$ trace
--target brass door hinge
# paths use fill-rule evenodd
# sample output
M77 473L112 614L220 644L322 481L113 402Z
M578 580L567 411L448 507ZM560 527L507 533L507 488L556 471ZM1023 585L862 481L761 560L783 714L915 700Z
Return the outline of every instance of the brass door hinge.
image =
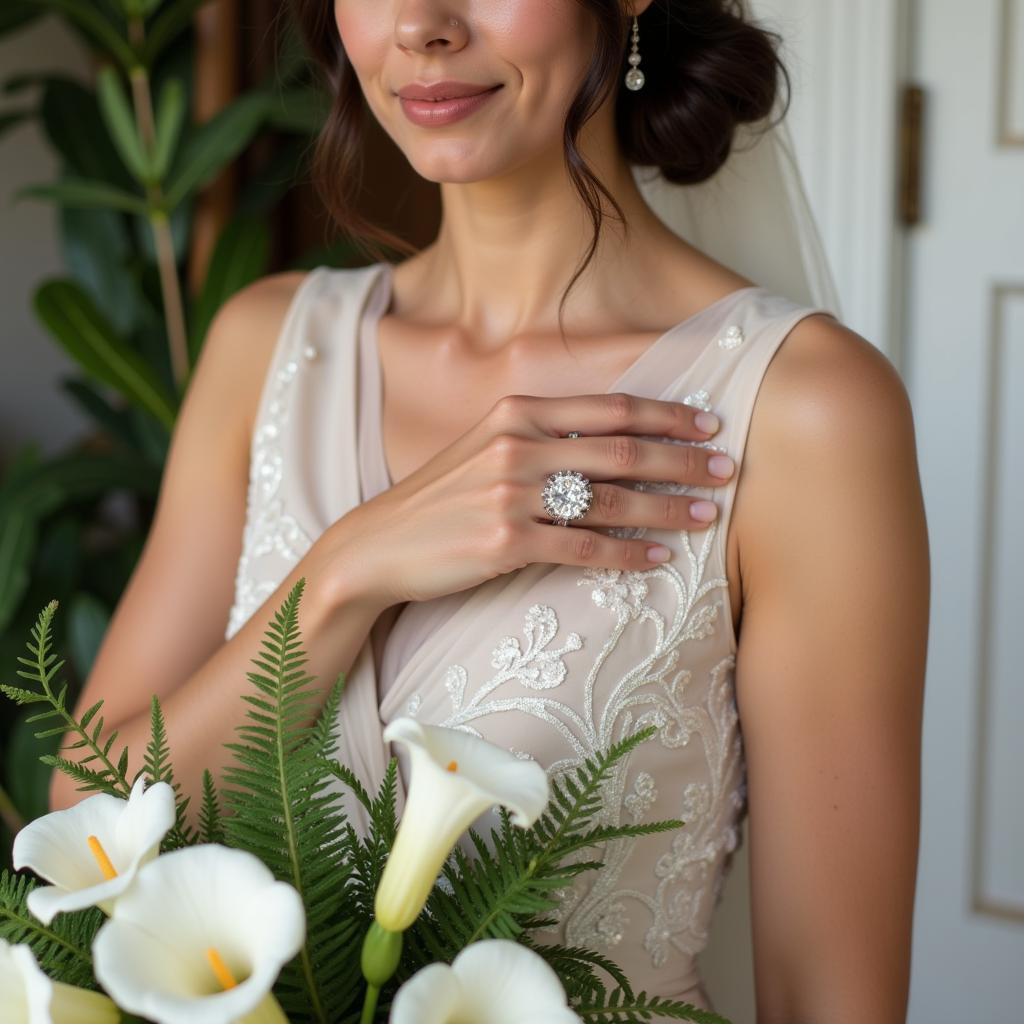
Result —
M908 227L921 222L922 162L922 142L925 93L921 87L907 84L903 89L901 100L899 154L898 213L900 222Z

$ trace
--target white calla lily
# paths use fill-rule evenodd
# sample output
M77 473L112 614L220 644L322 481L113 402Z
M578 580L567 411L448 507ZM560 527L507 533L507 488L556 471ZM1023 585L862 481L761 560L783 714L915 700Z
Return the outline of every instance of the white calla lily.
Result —
M5 1024L116 1024L121 1018L120 1012L112 1000L103 994L52 980L40 968L30 947L24 944L14 946L0 938L0 1020Z
M298 953L305 938L305 916L301 897L291 885L276 880L270 870L253 854L215 844L203 844L165 853L139 873L134 885L116 901L112 915L95 936L92 947L96 978L123 1009L161 1024L222 1024L242 1020L249 1024L287 1020L270 991L282 967Z
M518 943L504 939L487 939L470 944L457 955L451 964L433 963L421 969L400 987L391 1004L389 1024L460 1024L471 1021L475 1024L579 1024L580 1018L568 1005L565 991L554 969L536 952Z
M513 823L524 828L532 826L549 800L549 782L544 768L536 761L520 759L508 751L467 731L421 723L408 716L393 720L383 731L383 740L403 744L410 757L408 793L393 847L388 857L375 898L375 917L381 928L398 933L408 928L420 913L444 863L460 836L484 811L497 804L509 809Z
M158 856L160 842L176 821L175 802L172 787L163 781L147 787L141 775L135 782L127 800L103 793L88 797L69 808L43 815L20 830L14 840L12 856L15 869L29 868L52 885L36 887L28 896L28 908L43 924L49 924L57 913L79 910L96 905L109 915L115 900L131 885L141 867Z

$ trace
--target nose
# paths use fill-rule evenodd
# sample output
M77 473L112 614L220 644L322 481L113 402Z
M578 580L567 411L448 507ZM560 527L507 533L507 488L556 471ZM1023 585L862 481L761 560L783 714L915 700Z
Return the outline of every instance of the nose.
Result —
M450 6L417 0L403 5L396 20L395 34L398 45L410 51L432 53L438 48L456 50L464 46L468 35L468 30L461 16L451 13Z

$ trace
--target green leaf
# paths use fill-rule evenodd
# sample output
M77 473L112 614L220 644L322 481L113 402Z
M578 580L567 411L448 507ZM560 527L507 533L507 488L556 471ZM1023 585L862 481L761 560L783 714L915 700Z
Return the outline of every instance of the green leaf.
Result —
M184 86L179 79L169 78L164 84L161 90L155 114L156 125L155 130L156 136L152 167L153 177L158 180L162 179L166 174L180 137L186 114L186 98Z
M177 36L181 32L191 24L195 12L209 0L175 0L164 7L155 19L148 33L143 49L143 58L146 65L151 66L155 64L157 58L163 51Z
M27 896L39 883L25 875L12 874L5 869L0 872L0 937L15 945L23 943L29 945L44 973L53 980L93 990L97 989L92 970L91 943L99 928L106 919L101 910L93 908L78 912L58 914L49 926L44 926L27 910Z
M87 294L75 281L57 279L47 282L38 289L33 300L36 312L62 346L96 379L111 386L156 417L172 430L176 412L174 402L164 389L151 366L119 338Z
M50 74L41 79L42 91L40 113L43 128L50 142L63 158L71 175L77 178L98 182L130 193L135 186L112 143L100 112L96 96L92 91L70 77Z
M52 772L39 759L41 755L55 753L59 740L56 736L41 740L36 737L27 713L22 713L15 722L7 740L5 772L11 798L25 821L31 821L49 811L49 785Z
M69 616L69 640L71 660L80 679L84 679L88 677L103 638L109 626L111 615L110 611L102 601L87 592L80 592L71 600Z
M135 446L135 435L129 410L115 408L95 384L87 377L66 377L61 379L61 386L72 398L84 412L91 416L96 425L129 448Z
M93 3L87 3L80 0L32 0L39 6L62 15L82 30L99 48L113 56L127 72L138 62L131 46L118 29Z
M256 854L281 879L292 885L301 894L306 912L306 937L298 956L283 970L278 989L284 1012L323 1023L339 1020L353 987L352 970L358 971L358 954L343 959L331 954L354 946L361 935L349 913L345 881L349 870L342 857L342 831L345 824L339 794L325 785L324 755L332 750L327 722L308 724L312 706L319 702L312 678L301 669L306 662L298 627L298 606L306 578L298 579L266 630L262 653L253 660L257 671L246 674L260 693L244 695L249 705L246 724L238 727L239 742L225 744L235 757L224 769L225 807L232 812L222 820L228 844ZM326 715L336 714L339 686L334 684Z
M227 224L217 241L202 289L191 320L190 352L193 364L197 359L209 326L220 307L235 293L264 274L266 270L270 243L269 231L264 220L257 218L237 218Z
M31 564L35 554L38 532L37 515L32 508L7 506L0 511L0 631L6 628L14 615L29 585Z
M69 207L58 208L63 260L69 272L90 294L100 309L104 310L119 335L131 338L155 314L142 291L143 264L131 242L128 223L140 223L141 218L133 218L128 222L121 212L108 209Z
M177 206L194 190L206 184L247 146L266 118L269 104L266 94L254 93L241 98L199 127L185 143L171 172L166 192L166 202L169 207Z
M89 208L94 207L116 209L144 216L148 214L148 206L143 198L108 185L102 182L71 178L66 178L60 182L44 185L26 186L15 193L15 198L28 197L52 200L64 205Z
M97 94L105 125L126 167L140 183L153 182L154 174L150 160L144 150L131 105L118 73L112 66L106 66L99 71L97 78Z

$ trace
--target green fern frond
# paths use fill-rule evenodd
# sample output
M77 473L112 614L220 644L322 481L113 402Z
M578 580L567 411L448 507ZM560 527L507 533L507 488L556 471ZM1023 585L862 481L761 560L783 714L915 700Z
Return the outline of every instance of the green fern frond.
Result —
M559 975L570 999L581 999L596 1000L605 989L605 985L594 972L593 968L598 967L605 971L628 996L632 997L632 988L624 971L613 961L596 951L577 946L569 947L559 944L539 944L524 936L521 942L546 960Z
M220 804L213 777L208 769L204 769L202 777L202 801L200 812L198 843L224 843L225 839L222 821Z
M339 970L339 952L354 947L356 939L346 906L348 866L341 852L345 820L338 793L326 791L323 750L331 750L330 728L338 705L334 692L312 725L306 724L318 698L311 677L301 669L306 662L298 627L298 608L305 584L305 577L298 580L266 629L261 652L252 660L257 670L246 675L259 692L242 696L249 705L246 723L238 727L239 742L225 744L235 758L224 770L224 804L232 813L220 820L227 843L254 853L280 879L292 884L302 897L306 913L306 940L296 959L284 968L275 990L286 1013L323 1022L335 1020L349 996L352 983L344 969Z
M93 975L90 949L93 938L106 917L96 908L58 915L49 926L42 925L27 909L27 896L38 883L26 875L14 874L5 869L0 872L0 937L13 944L28 944L44 972L54 980L91 989L98 988Z
M629 994L618 988L584 1002L570 1003L572 1010L585 1022L596 1024L618 1024L629 1021L648 1021L655 1017L691 1021L697 1024L732 1024L729 1020L711 1011L705 1010L690 1004L654 996L648 997L645 991L635 995Z
M587 827L601 807L601 784L622 757L657 731L653 726L635 733L579 765L573 773L552 782L548 807L531 829L516 828L504 807L499 810L500 830L491 829L489 846L473 828L467 831L477 855L471 860L458 845L442 869L447 886L436 885L427 901L426 912L410 929L408 963L410 972L434 960L450 962L460 949L479 939L499 937L517 940L528 930L537 928L558 905L555 891L566 886L576 875L601 867L601 861L567 861L568 855L584 847L614 839L649 834L679 826L675 821L641 825Z
M174 780L165 723L158 697L154 692L151 697L151 734L147 746L144 761L144 770L147 786L159 781L164 782L171 786L175 798L176 818L175 823L161 842L161 852L168 852L197 842L196 830L187 823L187 809L191 798L181 796L179 783Z
M99 738L103 730L104 718L97 715L103 702L99 701L87 710L79 721L66 707L67 682L63 683L58 691L54 691L53 680L64 664L50 649L52 621L59 603L53 599L44 607L31 630L32 639L26 643L32 658L18 657L18 661L28 667L28 671L19 669L16 674L37 684L35 691L0 683L0 691L18 704L47 703L51 707L27 718L26 722L47 721L51 727L34 732L37 739L73 732L80 738L61 749L67 750L88 749L88 755L76 762L54 755L41 755L41 762L64 772L82 784L78 789L102 791L123 798L128 798L131 786L126 777L128 763L127 748L123 749L115 764L110 755L118 734L116 730L101 744ZM81 769L93 761L100 762L94 769Z

